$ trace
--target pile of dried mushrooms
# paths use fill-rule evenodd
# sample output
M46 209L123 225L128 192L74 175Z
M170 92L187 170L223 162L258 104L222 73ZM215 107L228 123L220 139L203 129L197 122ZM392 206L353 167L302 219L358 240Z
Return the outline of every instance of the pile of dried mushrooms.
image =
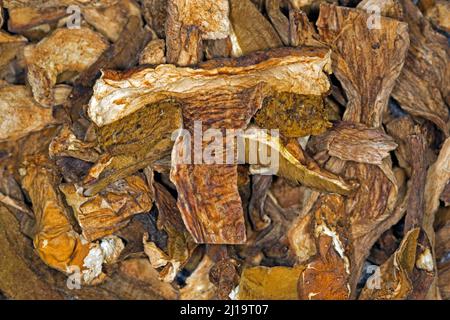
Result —
M215 0L46 0L0 0L0 298L20 299L450 299L450 65L449 60L450 2L443 0Z

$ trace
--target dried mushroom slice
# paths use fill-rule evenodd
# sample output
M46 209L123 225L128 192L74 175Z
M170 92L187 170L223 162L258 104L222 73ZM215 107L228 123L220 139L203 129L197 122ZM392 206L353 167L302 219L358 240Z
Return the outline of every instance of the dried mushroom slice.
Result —
M24 7L10 8L9 10L8 31L16 33L25 33L40 28L43 30L50 31L50 24L55 24L61 19L67 16L66 8L59 6L58 7L38 8L28 7Z
M258 10L250 0L230 0L230 18L232 29L231 33L232 51L235 57L248 54L260 50L271 48L281 47L283 44L279 36L272 25L270 23Z
M377 273L373 277L368 280L359 297L360 300L377 299L387 299L391 300L406 299L413 290L413 284L411 281L411 277L416 261L416 251L420 229L416 228L409 231L405 236L396 252L391 256L389 260L382 265ZM382 277L377 280L376 277Z
M180 66L195 65L201 60L202 54L202 45L201 41L207 39L221 39L225 38L229 35L230 23L228 17L229 5L227 0L210 1L208 0L192 0L187 2L182 0L167 0L167 16L165 32L167 49L167 61Z
M350 122L339 122L334 127L323 134L315 138L313 145L315 153L326 150L330 156L336 157L342 160L351 161L362 163L381 165L383 160L389 156L389 152L396 149L397 145L392 138L379 129L370 128L364 125Z
M360 122L372 127L377 127L381 125L381 116L387 106L389 95L402 68L409 43L407 24L395 20L382 17L380 19L380 28L368 28L368 23L370 15L362 11L325 4L320 5L320 14L317 25L321 39L333 48L333 72L341 83L346 93L348 101L343 119L349 121Z
M84 194L88 196L94 195L113 182L148 166L170 154L173 146L173 133L182 127L181 111L177 102L170 100L148 105L122 119L102 127L98 128L98 142L100 147L106 151L91 169L89 174L83 181Z
M120 0L113 5L99 8L94 6L83 7L81 11L83 16L87 23L91 25L99 32L111 41L116 42L119 38L122 31L131 16L136 16L140 18L141 15L138 4L132 0Z
M97 59L108 46L107 42L98 34L87 28L82 28L78 29L57 29L52 34L35 45L26 46L24 53L28 70L27 77L29 83L33 91L33 95L37 102L46 107L50 107L54 105L54 99L52 89L56 83L58 75L66 71L81 72L94 63Z
M304 269L303 267L296 267L292 268L279 266L273 267L264 267L260 266L256 267L243 269L237 293L237 300L298 300L298 295L297 283Z
M265 8L268 15L272 24L276 30L278 34L284 45L289 45L289 21L287 17L281 12L280 7L280 0L265 0Z
M237 179L238 177L236 165L178 165L171 170L171 179L177 187L179 193L178 198L178 206L182 214L186 226L197 243L231 244L240 244L245 243L246 239L245 228L245 223L242 206L237 187Z
M433 30L431 25L411 0L396 0L394 1L387 1L380 4L368 1L359 5L363 9L375 5L379 5L380 14L403 21L408 24L410 44L404 66L392 93L393 98L397 101L404 110L413 115L425 118L435 123L447 137L449 133L449 114L448 109L450 93L449 88L450 70L448 45L447 38Z
M53 117L51 109L42 108L41 106L36 103L29 89L24 86L6 86L4 87L0 87L0 141L9 140L16 140L32 132L40 130L49 125L57 123Z
M252 144L257 144L258 151L267 147L271 159L278 159L278 166L273 168L273 173L288 180L322 191L340 193L338 194L348 195L356 188L355 184L346 181L337 175L330 172L319 167L317 163L306 155L296 140L291 140L285 145L278 139L258 130L251 130L257 128L251 127L241 136L245 139L246 158L246 162L252 164L251 171L264 173L267 170L272 170L264 165L265 159L260 158L258 153L256 163L250 160L251 154L248 154ZM275 164L270 162L269 167Z
M58 179L55 173L55 169L45 156L40 154L27 158L23 171L22 184L29 195L33 204L33 209L36 219L36 232L33 240L34 246L38 254L47 265L64 273L70 274L74 272L81 272L83 281L88 284L102 279L102 264L114 262L118 257L124 245L118 237L111 237L102 239L101 244L89 242L78 234L73 228L60 194L57 189Z
M307 95L320 95L328 91L329 83L327 75L330 65L330 53L327 49L305 48L282 48L264 52L260 52L238 59L224 59L212 60L202 64L197 69L176 67L172 65L160 65L155 68L148 68L127 73L105 72L97 82L94 88L94 94L89 104L88 113L91 119L100 127L118 120L150 103L161 101L170 97L178 99L183 103L188 103L202 96L206 96L220 89L221 92L231 91L236 92L251 88L259 84L265 84L275 92L288 92Z
M163 230L168 234L167 248L165 251L158 247L156 243L148 241L148 236L144 235L144 250L154 268L164 267L159 274L160 279L166 282L172 282L175 278L177 274L186 264L196 246L190 234L184 225L181 215L177 207L177 202L169 192L159 183L154 183L155 195L155 202L158 209L158 229Z
M116 181L108 186L98 194L92 197L83 196L82 191L77 185L67 184L61 184L59 188L64 193L66 202L72 207L76 218L82 230L82 235L89 241L93 241L108 236L125 227L133 215L150 211L152 207L152 199L150 196L150 191L144 179L136 175L134 176L129 176L121 180Z
M324 195L313 209L314 219L313 232L318 253L306 266L298 282L299 298L307 300L317 299L336 300L348 299L351 294L351 288L349 282L351 267L350 257L348 255L349 247L348 240L348 223L345 219L345 206L344 197L337 195Z
M0 31L0 76L2 76L5 71L9 66L12 61L22 54L24 48L28 40L24 37L19 35L11 35L3 31Z
M255 116L255 122L259 127L267 129L278 129L281 135L288 138L297 137L301 137L311 135L317 135L323 132L332 125L328 121L322 97L315 95L303 95L284 93L275 93L274 95L266 98L263 103L262 107Z

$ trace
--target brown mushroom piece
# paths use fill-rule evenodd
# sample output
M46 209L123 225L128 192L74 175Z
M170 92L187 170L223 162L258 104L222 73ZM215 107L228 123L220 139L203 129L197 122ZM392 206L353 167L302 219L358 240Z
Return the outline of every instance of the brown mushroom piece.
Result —
M28 70L27 77L29 83L32 89L34 97L38 103L45 107L51 107L55 101L52 90L57 81L58 75L66 71L81 72L93 64L108 46L107 42L99 34L87 28L82 28L78 29L57 29L48 37L44 39L37 44L26 46L24 54Z
M35 102L35 101L30 90L24 86L20 86L10 86L0 87L0 141L5 140L16 140L26 135L31 132L39 130L49 125L54 124L57 122L52 115L51 109L43 108Z
M91 119L102 128L128 116L135 111L139 112L143 106L169 98L176 99L182 105L183 119L183 127L192 133L195 125L195 121L206 121L215 128L244 129L261 104L261 97L268 92L286 92L319 95L327 90L329 86L326 72L329 60L328 51L320 49L295 49L287 48L266 52L261 52L235 60L220 60L207 62L196 69L190 68L177 68L172 65L161 65L153 69L144 69L128 74L105 74L98 80L88 110ZM179 194L178 205L189 230L197 242L226 243L242 243L245 239L242 209L236 186L237 170L235 165L184 165L175 163L171 171L171 178L177 187ZM178 135L172 155L172 161L185 152L183 138ZM219 112L212 119L211 108L218 108ZM202 198L192 196L200 192L203 194ZM216 194L222 194L219 205ZM216 224L210 223L213 216ZM216 92L212 97L210 92Z

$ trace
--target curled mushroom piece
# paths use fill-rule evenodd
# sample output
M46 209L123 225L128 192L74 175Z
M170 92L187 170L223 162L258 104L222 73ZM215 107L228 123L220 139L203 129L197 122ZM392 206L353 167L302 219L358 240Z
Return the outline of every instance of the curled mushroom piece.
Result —
M187 103L197 101L198 97L219 89L239 92L253 87L259 84L265 85L276 92L289 92L302 94L320 95L330 89L327 74L330 69L330 56L328 50L315 48L282 48L267 52L258 52L240 59L218 60L211 60L200 65L200 68L177 67L168 64L127 73L104 72L103 76L97 81L94 87L94 94L89 103L88 113L91 119L100 127L121 119L146 105L170 98L175 98Z
M38 103L45 107L50 107L54 105L55 99L52 93L52 88L57 82L57 76L66 71L77 72L81 72L87 68L97 60L103 51L107 49L108 45L102 36L87 28L82 28L78 29L58 29L48 37L35 45L26 46L24 54L28 70L27 77L29 83L32 89L34 97Z
M82 234L88 241L93 241L110 235L126 226L133 215L150 211L152 205L152 201L148 187L142 178L138 176L129 176L123 180L119 180L105 188L102 192L92 197L86 197L82 195L82 190L75 185L69 184L62 184L59 189L64 193L66 201L73 209L77 220L83 231Z
M78 234L72 227L67 211L57 188L58 180L54 168L45 155L38 155L28 158L24 164L22 183L33 203L33 210L37 221L36 232L33 240L36 251L44 262L51 267L68 274L81 273L83 281L88 284L102 279L102 263L112 263L117 259L124 245L121 239L116 237L103 238L99 243L91 243Z

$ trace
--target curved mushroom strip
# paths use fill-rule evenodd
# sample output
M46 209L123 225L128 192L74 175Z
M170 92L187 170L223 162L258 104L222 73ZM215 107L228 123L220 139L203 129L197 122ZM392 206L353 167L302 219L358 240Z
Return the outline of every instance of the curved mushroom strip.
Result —
M210 93L226 87L236 87L239 92L253 87L261 83L265 84L275 92L287 92L310 95L320 95L328 91L330 87L327 74L330 69L330 53L327 49L305 48L281 48L266 52L258 52L248 56L236 59L212 60L200 65L200 68L177 67L167 64L122 74L105 70L103 75L96 83L94 87L94 94L89 104L88 113L91 119L100 127L118 120L130 114L148 104L157 102L170 97L177 98L184 102L192 101L201 96L205 96Z
M410 44L404 66L392 92L393 97L405 111L415 116L423 117L435 123L448 138L450 131L450 118L448 106L450 102L450 71L448 42L446 37L433 30L431 24L422 14L417 6L411 0L377 1L370 0L361 2L357 7L369 10L376 5L381 14L407 23L410 40Z
M386 134L381 130L377 128L370 128L364 125L350 122L339 122L336 126L325 133L315 138L316 140L313 145L316 149L316 153L326 149L330 156L334 156L342 160L371 164L381 165L383 159L389 157L389 152L397 148L397 145L392 138Z
M246 163L252 164L250 168L252 173L259 172L265 173L268 170L277 175L296 183L301 183L305 186L323 191L332 192L347 195L357 186L348 183L340 177L328 171L322 169L311 159L306 156L297 141L294 139L285 145L278 139L265 133L257 130L257 128L249 127L242 136L245 140ZM270 149L270 160L274 160L274 163L270 163L266 165L262 164L266 159L258 157L257 161L252 160L251 149L254 142L257 146L256 150Z
M56 123L56 120L52 117L52 113L51 109L42 108L35 102L29 89L24 86L7 86L3 87L0 87L0 141L7 140L15 140L24 136L31 132L40 130L48 125Z
M45 156L37 155L26 159L22 183L24 188L28 193L33 204L33 208L36 218L36 233L33 241L37 252L43 261L51 267L65 273L81 272L84 282L89 283L102 277L102 264L112 262L117 258L124 246L121 240L116 237L103 238L101 244L95 243L90 243L74 231L57 188L58 178L55 174L55 169Z
M84 70L97 60L102 53L108 46L107 42L98 34L87 28L82 28L78 29L58 29L48 37L44 39L36 45L31 45L26 47L24 52L26 63L28 67L28 81L31 85L34 97L40 104L46 107L51 107L54 103L54 98L52 92L52 88L56 84L58 75L65 71L71 71L80 72Z

